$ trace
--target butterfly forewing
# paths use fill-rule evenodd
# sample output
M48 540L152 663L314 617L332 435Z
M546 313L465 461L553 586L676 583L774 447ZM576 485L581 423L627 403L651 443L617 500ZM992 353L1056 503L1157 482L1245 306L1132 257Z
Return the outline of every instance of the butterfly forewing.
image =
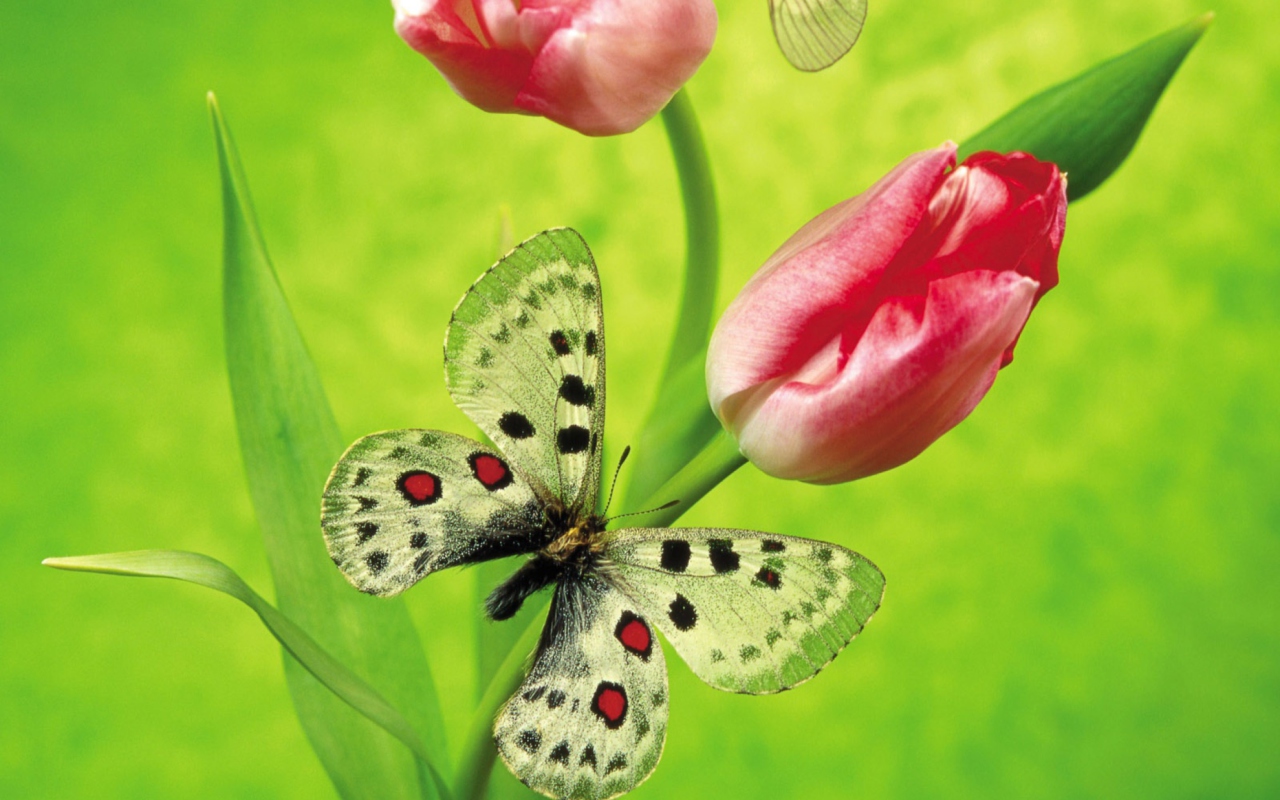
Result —
M809 679L831 661L860 631L878 607L884 590L884 577L872 563L855 552L830 544L801 538L732 529L628 529L615 532L605 550L605 569L611 581L637 604L639 612L658 626L695 673L717 689L756 694L781 691Z
M557 229L541 233L516 247L473 285L456 308L448 330L445 349L446 381L454 402L506 453L544 496L559 498L566 506L593 511L599 482L605 401L604 332L597 270L586 243L574 230Z
M601 800L628 792L649 777L661 756L668 716L667 675L661 647L646 617L632 600L595 574L565 580L558 584L539 648L528 676L500 713L495 725L495 742L506 765L528 786L550 797Z
M818 71L836 62L851 49L861 33L867 12L867 0L770 0L770 14L777 42L784 55L793 66L804 71Z
M351 446L335 467L323 492L321 524L329 554L350 582L364 592L379 595L395 595L431 572L460 564L535 550L545 544L543 511L529 485L497 452L463 436L432 430L398 430L368 435Z

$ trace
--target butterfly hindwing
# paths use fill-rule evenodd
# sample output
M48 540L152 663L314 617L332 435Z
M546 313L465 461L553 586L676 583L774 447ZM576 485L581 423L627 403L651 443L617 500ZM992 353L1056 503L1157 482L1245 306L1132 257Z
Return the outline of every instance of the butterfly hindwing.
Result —
M500 713L494 727L499 754L513 773L532 788L551 797L581 800L602 800L630 791L646 779L658 763L663 747L668 716L666 669L662 649L651 626L632 600L598 575L591 573L564 580L558 585L536 655L528 676Z
M784 55L793 66L803 71L818 71L836 62L852 48L861 33L867 12L867 0L770 0L770 14L777 42Z
M321 523L329 554L350 582L363 592L387 596L397 594L428 574L451 566L535 550L545 544L543 512L529 485L497 452L463 436L432 430L397 430L367 435L351 446L336 465L323 492Z
M604 550L606 571L611 581L636 603L638 611L658 626L695 673L715 688L753 694L777 692L807 680L829 663L860 631L880 605L885 581L877 567L859 554L836 545L801 538L734 529L627 529L614 532Z
M569 229L555 229L536 235L505 256L470 288L455 310L449 326L445 348L446 381L454 402L515 462L543 496L560 498L566 506L592 510L600 482L600 448L604 422L605 394L604 336L598 274L590 252L580 235Z

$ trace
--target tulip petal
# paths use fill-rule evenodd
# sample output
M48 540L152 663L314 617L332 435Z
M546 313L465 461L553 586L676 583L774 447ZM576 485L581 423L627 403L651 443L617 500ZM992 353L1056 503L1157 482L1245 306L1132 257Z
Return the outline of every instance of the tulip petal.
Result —
M520 112L515 103L516 96L527 81L534 55L524 49L504 50L489 48L480 39L475 31L445 2L423 4L418 0L398 0L396 7L395 29L402 39L432 62L457 94L483 110L491 112Z
M833 377L817 384L795 379L754 393L759 407L742 407L734 425L743 453L768 474L822 484L848 481L890 469L911 459L967 415L991 386L1005 350L1024 325L1040 286L1036 281L1012 271L975 270L931 282L926 297L893 298L879 307L843 366Z
M911 156L864 193L825 212L803 227L775 252L724 313L710 341L707 364L708 399L723 421L737 416L736 407L748 399L736 395L798 371L845 329L852 314L870 314L874 306L862 307L886 269L913 234L927 212L931 198L954 161L955 144L948 142L937 148Z
M596 0L578 5L570 23L556 29L542 45L526 84L514 100L517 108L540 115L589 135L610 135L632 131L659 111L693 74L712 48L717 24L716 10L712 3L623 2L619 0ZM550 1L524 3L519 16L534 25Z

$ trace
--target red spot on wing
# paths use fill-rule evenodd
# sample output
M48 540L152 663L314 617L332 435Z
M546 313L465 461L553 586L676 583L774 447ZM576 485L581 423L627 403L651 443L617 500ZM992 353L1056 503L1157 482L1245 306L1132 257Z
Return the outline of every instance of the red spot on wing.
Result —
M470 460L474 475L488 490L495 491L505 487L513 481L512 473L506 464L498 457L484 453L472 454Z
M616 721L622 718L625 712L627 702L625 696L620 692L610 687L600 693L597 705L601 713L610 721Z
M441 483L438 477L428 472L419 470L402 473L397 482L397 486L405 498L411 505L419 506L435 502L441 495Z
M421 502L435 495L436 488L436 481L433 476L423 473L410 476L406 481L404 486L405 490L414 499Z
M651 637L647 626L638 619L632 619L619 633L618 638L625 647L636 652L644 652L649 649L651 642Z
M623 725L627 713L628 703L625 689L622 685L607 681L602 681L598 686L592 701L592 709L601 719L606 727L611 730L616 730Z

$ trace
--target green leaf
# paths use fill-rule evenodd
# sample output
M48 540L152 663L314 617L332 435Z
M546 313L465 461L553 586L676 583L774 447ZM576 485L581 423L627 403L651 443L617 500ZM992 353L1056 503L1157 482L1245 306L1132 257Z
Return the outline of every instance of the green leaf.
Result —
M1044 91L1026 101L960 146L959 159L982 150L1005 152L1020 150L1057 164L1068 176L1068 199L1077 201L1095 189L1119 167L1135 144L1156 103L1179 66L1214 18L1210 12L1159 36L1064 83Z
M163 550L148 550L97 555L45 559L43 564L57 569L127 576L169 578L188 582L227 594L251 608L290 655L333 693L402 742L418 759L422 768L439 789L441 796L448 796L448 789L430 762L431 757L422 741L409 722L372 687L331 656L300 628L261 597L232 570L220 561L198 553Z
M317 374L275 275L257 225L236 150L213 95L209 99L221 169L225 226L224 299L227 361L237 426L251 495L262 532L280 610L316 638L320 645L388 698L420 732L434 764L448 764L437 696L418 637L402 601L365 597L350 586L328 559L319 527L319 500L325 479L345 447ZM415 762L401 744L340 701L291 657L285 659L286 675L302 726L339 792L346 797L412 798L419 795Z

